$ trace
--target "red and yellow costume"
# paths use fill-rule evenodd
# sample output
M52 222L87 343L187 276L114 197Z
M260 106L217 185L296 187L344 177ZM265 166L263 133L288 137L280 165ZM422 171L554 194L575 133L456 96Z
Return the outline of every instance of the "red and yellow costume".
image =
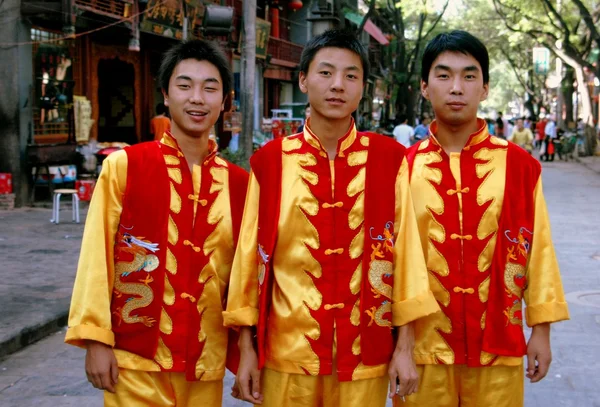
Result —
M303 133L273 141L254 155L251 161L252 169L239 242L234 262L227 308L224 317L226 326L257 326L259 368L265 367L262 383L266 406L294 406L296 397L315 397L314 404L323 403L328 392L328 405L363 406L385 404L387 366L395 345L391 327L403 325L436 311L438 307L429 289L419 240L406 237L418 234L413 210L404 148L393 140L377 135L357 132L353 123L346 135L339 140L336 157L330 160L316 135L310 131L310 121ZM365 404L359 395L370 391L373 404ZM345 390L336 395L326 389L338 386L340 381Z
M462 152L446 154L435 137L436 123L431 124L431 137L410 148L408 155L411 177L411 187L422 245L427 263L430 285L443 312L416 321L415 358L422 374L420 391L403 403L396 400L397 405L420 406L426 405L447 406L517 406L523 403L523 375L522 358L527 349L522 327L523 316L530 326L568 319L568 312L551 237L547 212L542 190L540 164L517 145L489 135L484 120L479 120L480 131L472 134ZM528 307L522 311L522 298Z
M120 368L128 370L117 386L117 395L106 394L107 405L145 405L143 394L156 395L160 388L179 387L193 399L196 391L187 381L214 382L206 385L206 400L217 400L220 406L222 382L224 376L229 332L223 325L222 313L245 196L248 176L245 171L228 163L216 155L216 143L209 141L210 153L201 165L194 165L191 171L176 141L168 132L160 142L143 143L112 154L105 161L89 210L72 300L66 343L84 347L86 339L112 345ZM153 381L156 386L146 386Z

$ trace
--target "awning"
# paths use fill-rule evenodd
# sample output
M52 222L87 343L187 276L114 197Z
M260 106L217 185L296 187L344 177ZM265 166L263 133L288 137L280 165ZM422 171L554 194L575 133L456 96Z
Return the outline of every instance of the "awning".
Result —
M388 45L389 41L385 36L379 27L374 24L370 19L368 19L364 27L364 31L368 32L371 36L381 44L384 45Z
M379 27L374 24L369 18L364 26L364 30L368 33L378 42L383 45L389 45L389 40L385 36ZM343 11L345 18L358 26L362 23L363 18L364 17L348 9L344 9Z

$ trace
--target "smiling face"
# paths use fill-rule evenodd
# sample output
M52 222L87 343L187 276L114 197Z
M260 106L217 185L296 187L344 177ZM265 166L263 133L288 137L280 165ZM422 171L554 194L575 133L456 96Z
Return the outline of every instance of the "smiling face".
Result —
M171 118L171 131L173 136L184 135L192 137L200 137L207 136L211 129L218 119L224 107L224 101L221 76L216 66L207 61L200 61L193 59L185 59L176 66L169 81L168 94L163 90L165 105L169 107Z
M424 97L431 102L437 121L452 126L461 126L477 120L477 112L479 103L487 98L488 92L488 84L484 84L482 70L480 64L472 55L447 51L440 54L434 61L430 69L427 82L422 81L421 90Z
M299 79L300 88L303 93L307 93L311 108L311 119L313 123L322 118L328 120L337 120L349 118L357 108L363 93L363 69L359 55L347 49L330 47L326 47L319 50L315 55L308 68L308 72L301 72Z

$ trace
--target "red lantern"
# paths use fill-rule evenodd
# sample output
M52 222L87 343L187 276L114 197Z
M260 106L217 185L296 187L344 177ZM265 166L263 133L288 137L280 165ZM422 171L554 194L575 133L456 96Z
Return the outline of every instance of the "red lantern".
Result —
M296 11L300 10L303 6L303 5L302 1L298 0L291 0L288 5L289 8L295 12Z

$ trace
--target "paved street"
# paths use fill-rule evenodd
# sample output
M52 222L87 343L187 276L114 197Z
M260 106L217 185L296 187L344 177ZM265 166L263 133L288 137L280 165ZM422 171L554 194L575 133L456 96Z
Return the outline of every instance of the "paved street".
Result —
M555 326L552 333L554 360L549 376L541 383L526 386L526 407L600 407L600 389L599 385L600 367L596 360L600 357L600 176L592 169L577 163L554 162L545 165L544 186L553 228L553 235L568 297L572 320ZM102 406L102 396L87 383L83 371L83 351L62 344L64 330L0 361L0 405L4 407L89 406ZM44 286L45 295L56 295L61 301L70 289L77 256L75 239L56 239L62 243L52 250L64 250L58 258L53 257L52 265L58 267L55 279L52 273L44 279L40 276L40 286ZM41 271L46 264L43 258L36 260L20 257L11 263L11 278L2 270L0 274L9 282L3 282L1 296L18 301L17 295L10 294L12 285L22 281L34 286L23 275L38 266ZM19 246L28 244L19 238L15 244L11 242L10 232L0 229L1 248L0 263L5 270L6 248L24 254L31 250L48 250L43 244L37 249L27 249ZM55 225L40 224L40 235L47 235L46 227L59 236L68 235L67 228L78 227L70 225ZM248 405L233 400L227 395L232 379L228 376L225 386L225 407ZM42 312L38 309L26 308L18 315ZM0 313L0 329L4 319ZM6 306L1 299L0 309ZM5 224L1 212L2 229ZM21 301L21 307L30 306ZM30 238L37 232L33 229Z

